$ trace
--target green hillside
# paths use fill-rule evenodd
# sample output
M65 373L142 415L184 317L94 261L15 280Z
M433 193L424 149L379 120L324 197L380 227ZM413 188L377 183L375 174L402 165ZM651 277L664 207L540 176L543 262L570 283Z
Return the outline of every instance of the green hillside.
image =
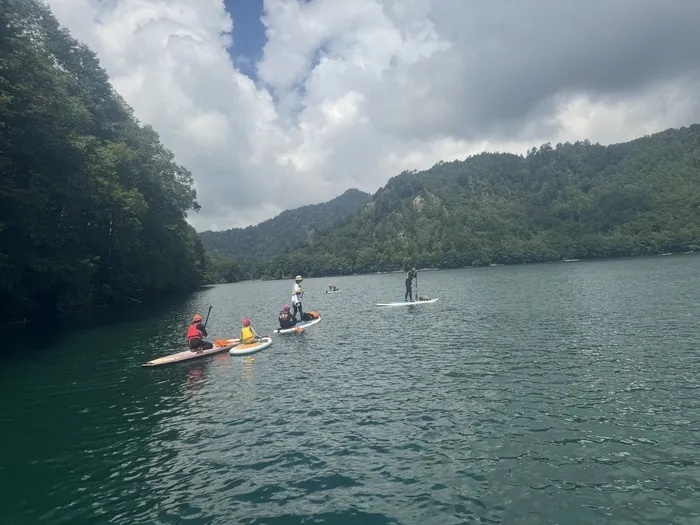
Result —
M533 148L525 156L499 153L483 153L458 162L440 162L425 172L405 172L391 179L362 210L294 251L255 265L251 270L253 276L284 277L297 273L316 276L394 270L409 265L449 268L494 263L516 263L558 260L564 258L591 258L699 250L700 240L700 124L678 129L672 129L626 143L604 146L586 141Z
M356 189L350 189L341 195L327 202L284 211L275 217L257 225L244 228L236 228L218 232L206 231L198 234L205 248L223 255L241 260L255 260L283 253L311 239L319 231L327 228L357 211L370 200L371 196Z
M205 261L204 252L195 231L186 222L187 211L198 209L191 173L174 162L173 154L164 148L153 129L136 121L131 110L112 88L94 53L69 35L43 3L32 0L17 0L0 5L0 218L0 326L9 326L42 317L78 314L94 307L141 300L155 294L199 286Z

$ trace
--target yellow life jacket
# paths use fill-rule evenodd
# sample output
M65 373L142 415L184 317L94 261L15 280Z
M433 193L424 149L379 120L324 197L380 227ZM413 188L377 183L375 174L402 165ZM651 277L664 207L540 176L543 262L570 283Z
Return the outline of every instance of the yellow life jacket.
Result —
M246 326L242 328L240 339L244 343L254 339L255 337L253 330L251 326Z

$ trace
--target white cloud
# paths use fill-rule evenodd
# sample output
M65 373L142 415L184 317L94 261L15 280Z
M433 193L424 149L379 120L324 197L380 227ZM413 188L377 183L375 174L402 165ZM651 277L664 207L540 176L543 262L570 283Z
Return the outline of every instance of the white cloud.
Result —
M61 23L96 52L114 85L143 121L152 124L179 161L194 173L202 211L189 217L197 229L219 229L256 223L285 209L332 198L352 186L372 192L402 170L427 168L438 160L451 160L484 150L523 152L535 144L588 138L605 143L622 141L673 126L687 125L700 116L697 100L699 64L694 57L692 14L700 13L692 3L674 4L678 11L651 1L639 0L634 5L637 28L621 15L631 12L616 7L606 19L603 3L595 3L598 15L589 16L540 0L546 11L525 2L486 7L460 0L319 0L264 0L267 41L255 82L235 68L226 50L236 29L221 0L47 0ZM639 48L638 26L669 44L671 50L654 56L652 45L638 58L623 48ZM668 25L672 36L662 38L654 23ZM591 37L591 25L599 24L600 35ZM581 48L591 41L592 49Z

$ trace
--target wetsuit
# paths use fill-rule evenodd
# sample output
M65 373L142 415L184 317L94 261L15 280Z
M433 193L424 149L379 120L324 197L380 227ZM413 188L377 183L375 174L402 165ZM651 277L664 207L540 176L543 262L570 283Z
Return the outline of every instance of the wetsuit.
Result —
M412 292L412 283L417 273L416 271L412 269L407 272L406 280L405 281L406 291L404 300L407 301L409 300L413 301Z

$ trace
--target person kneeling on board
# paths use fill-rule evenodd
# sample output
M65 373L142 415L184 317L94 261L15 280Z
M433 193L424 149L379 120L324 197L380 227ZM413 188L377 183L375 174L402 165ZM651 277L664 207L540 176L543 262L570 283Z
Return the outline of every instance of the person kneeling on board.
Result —
M243 319L243 327L241 331L240 339L242 344L246 344L256 342L258 342L260 338L251 325L249 319Z
M193 351L198 353L213 348L213 344L204 340L203 337L209 336L205 327L202 323L202 317L198 314L193 315L193 320L188 330L187 337L188 347Z
M278 320L280 325L280 329L286 329L293 328L297 322L290 312L290 306L285 304L281 312L280 312Z

